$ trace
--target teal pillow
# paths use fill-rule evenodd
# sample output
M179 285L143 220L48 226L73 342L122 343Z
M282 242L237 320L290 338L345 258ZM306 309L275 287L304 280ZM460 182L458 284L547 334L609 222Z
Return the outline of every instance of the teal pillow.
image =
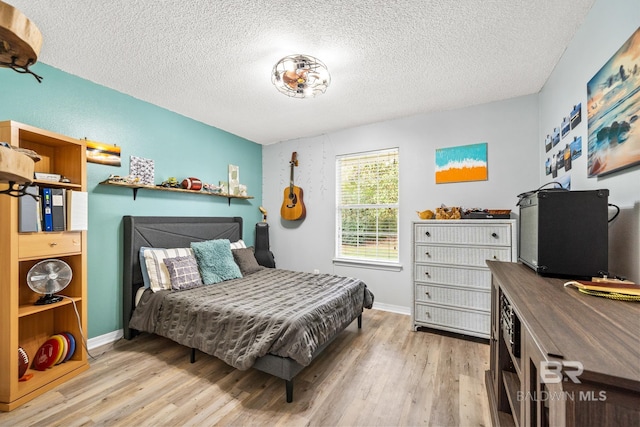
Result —
M218 283L223 281L242 277L239 267L235 262L230 247L230 241L226 238L199 242L192 242L191 247L195 255L203 282L208 285Z

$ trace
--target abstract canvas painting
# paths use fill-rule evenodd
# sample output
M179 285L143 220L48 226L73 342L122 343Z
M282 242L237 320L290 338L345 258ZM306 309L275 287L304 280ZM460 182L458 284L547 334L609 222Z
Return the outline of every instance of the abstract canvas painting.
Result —
M588 148L587 171L589 177L599 176L623 169L640 163L640 122L638 118L640 111L640 27L635 32L587 84L588 100Z
M487 153L487 143L479 143L470 145L445 148L436 149L435 162L436 160L436 184L445 183L488 180Z

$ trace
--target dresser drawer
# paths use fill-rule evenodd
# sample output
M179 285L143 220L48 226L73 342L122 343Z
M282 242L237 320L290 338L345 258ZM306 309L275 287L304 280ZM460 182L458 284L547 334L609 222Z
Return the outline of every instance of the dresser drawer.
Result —
M507 247L469 247L447 246L435 246L419 244L415 248L415 262L419 262L443 264L470 266L487 267L485 260L511 261L511 249Z
M67 255L72 254L79 254L82 250L82 236L81 232L62 232L44 233L23 234L19 234L18 241L18 255L20 259L28 259Z
M490 289L491 283L491 274L488 269L472 268L447 267L434 265L416 264L414 272L414 280L418 282L423 282L440 284L453 285L482 289Z
M472 290L430 285L425 285L417 284L415 288L415 298L416 302L421 302L441 304L480 310L490 312L490 294L489 290L485 291L479 290Z
M461 332L473 332L488 337L490 330L490 313L484 313L469 311L464 309L448 308L431 305L416 303L415 308L415 317L416 321L427 326L443 327L449 329L459 330Z
M507 224L484 225L470 224L465 225L462 219L461 225L436 225L434 224L416 225L414 240L417 243L435 243L458 244L501 246L511 246L511 226Z

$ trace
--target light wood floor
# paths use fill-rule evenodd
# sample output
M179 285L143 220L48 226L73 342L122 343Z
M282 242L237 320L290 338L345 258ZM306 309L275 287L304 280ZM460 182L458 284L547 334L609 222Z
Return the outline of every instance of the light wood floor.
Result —
M189 350L166 339L145 334L130 341L123 340L91 352L99 357L91 362L91 369L57 388L8 413L0 413L0 426L54 425L59 426L207 426L211 425L346 426L486 426L490 425L484 381L484 371L488 369L489 345L425 332L411 332L409 317L377 310L366 310L363 316L363 328L358 331L355 321L308 367L294 379L294 403L286 404L284 392L284 381L255 370L239 371L213 357L198 352L196 364L189 364Z

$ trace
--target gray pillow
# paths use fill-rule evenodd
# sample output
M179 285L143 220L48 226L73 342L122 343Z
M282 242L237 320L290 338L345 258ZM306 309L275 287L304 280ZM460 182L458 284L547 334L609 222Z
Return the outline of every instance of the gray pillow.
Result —
M260 266L256 260L253 246L248 248L236 249L232 250L233 256L236 263L239 267L242 274L244 276L254 273L260 270L265 267Z
M166 258L165 257L164 262L169 272L171 285L172 290L184 290L193 288L203 286L202 279L200 275L195 257L191 256L182 257Z

